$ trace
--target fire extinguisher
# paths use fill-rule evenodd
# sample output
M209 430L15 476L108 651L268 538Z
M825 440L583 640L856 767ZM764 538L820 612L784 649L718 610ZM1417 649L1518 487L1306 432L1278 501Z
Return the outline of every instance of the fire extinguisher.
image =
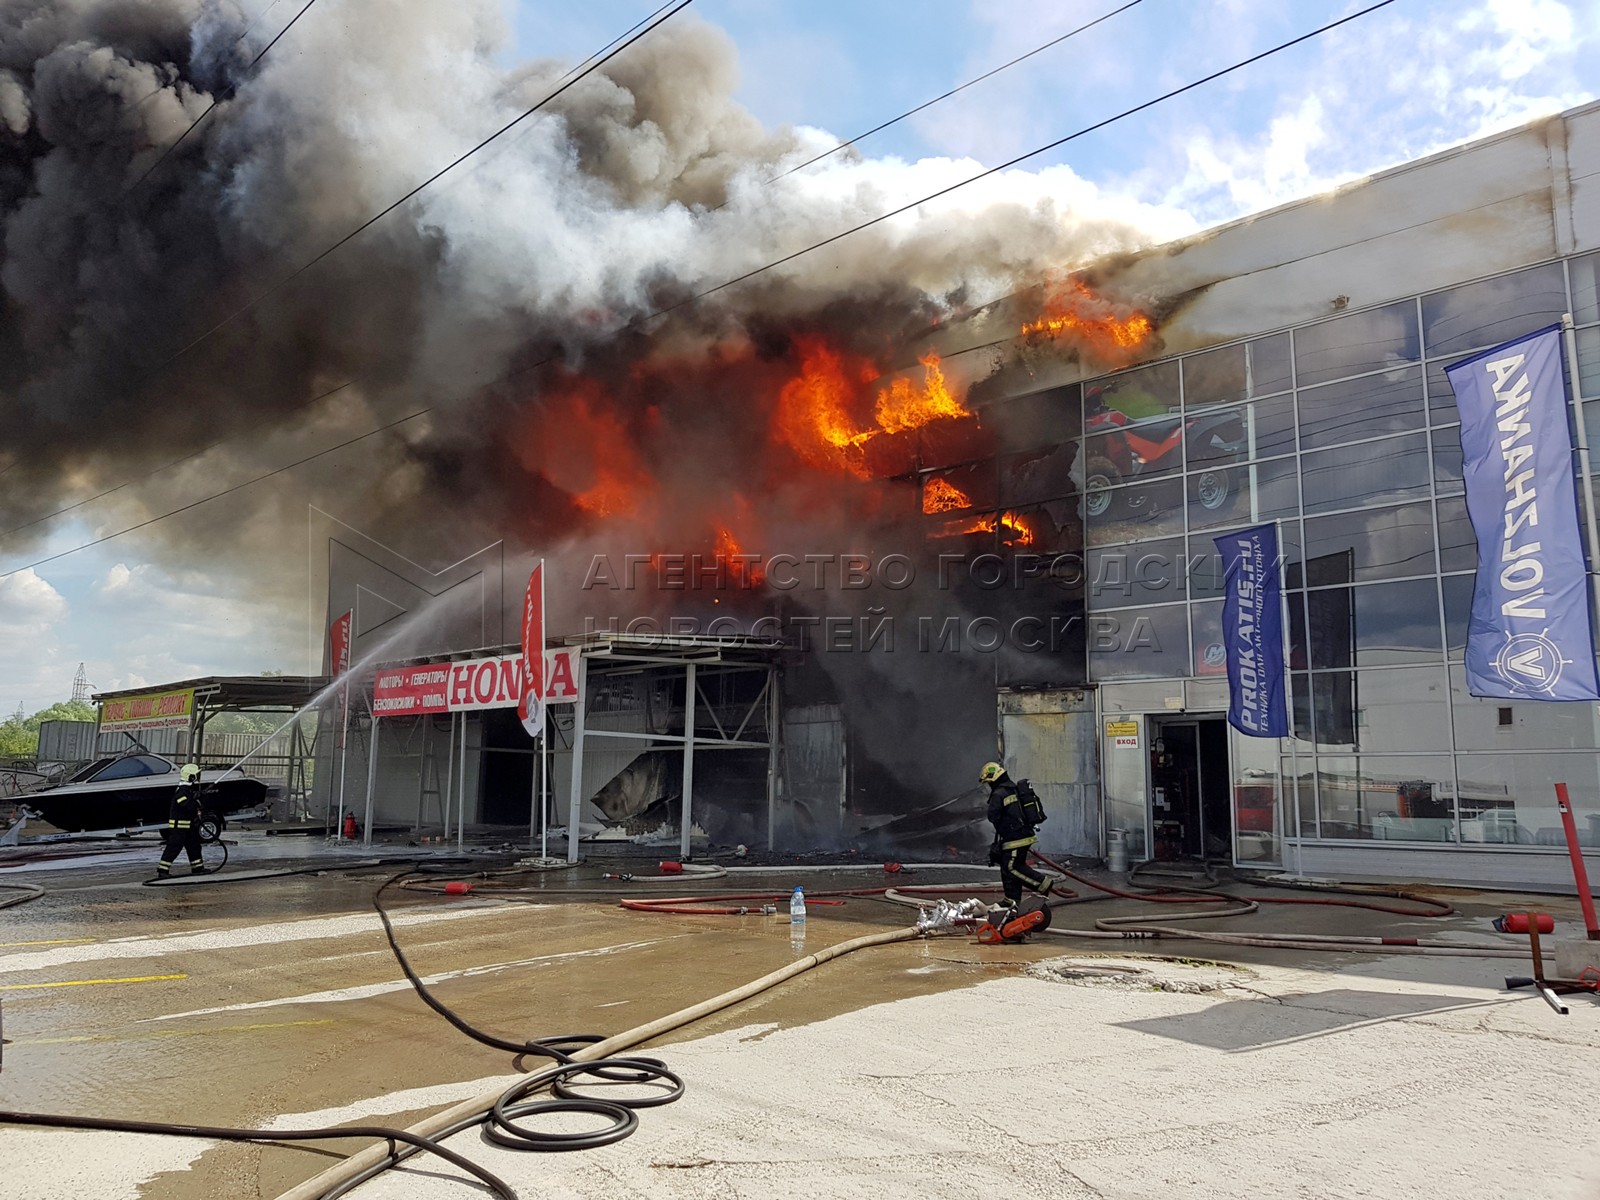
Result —
M358 829L353 809L345 815L342 830L342 835L345 839L352 840L356 840Z

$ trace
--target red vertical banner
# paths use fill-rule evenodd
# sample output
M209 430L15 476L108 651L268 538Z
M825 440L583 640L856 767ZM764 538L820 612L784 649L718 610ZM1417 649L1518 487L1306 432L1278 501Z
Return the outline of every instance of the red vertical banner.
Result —
M353 611L348 611L333 622L329 630L331 675L336 679L347 671L349 665L350 639Z
M350 647L353 610L350 610L335 620L329 629L330 651L330 672L335 680L347 672L349 665ZM344 718L348 705L348 687L341 690L341 724L339 748L344 746Z
M544 608L543 563L541 559L530 575L524 598L521 645L525 688L518 710L520 720L531 737L541 738L544 727Z

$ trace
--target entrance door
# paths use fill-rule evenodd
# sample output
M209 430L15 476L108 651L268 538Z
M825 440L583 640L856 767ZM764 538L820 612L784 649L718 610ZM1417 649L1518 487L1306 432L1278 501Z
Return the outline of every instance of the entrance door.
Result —
M1191 859L1215 859L1231 861L1232 827L1228 782L1228 740L1226 722L1222 717L1187 717L1162 719L1152 717L1150 748L1150 815L1153 838L1152 857L1158 860Z

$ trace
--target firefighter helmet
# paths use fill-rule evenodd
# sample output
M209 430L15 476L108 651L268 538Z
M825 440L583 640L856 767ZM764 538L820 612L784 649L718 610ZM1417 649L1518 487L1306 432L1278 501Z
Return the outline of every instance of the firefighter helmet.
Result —
M195 763L191 762L184 765L180 770L180 780L185 783L192 783L198 780L201 773L200 767Z
M987 762L980 771L979 783L991 783L1000 778L1005 772L1004 766L996 762Z

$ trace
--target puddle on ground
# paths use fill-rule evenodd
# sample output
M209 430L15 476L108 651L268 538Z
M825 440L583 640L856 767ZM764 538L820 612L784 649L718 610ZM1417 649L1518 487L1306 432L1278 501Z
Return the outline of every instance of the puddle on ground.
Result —
M1027 975L1044 980L1081 986L1194 994L1208 993L1245 985L1255 977L1253 972L1237 965L1193 959L1147 957L1127 958L1112 956L1072 956L1033 963L1024 970Z

